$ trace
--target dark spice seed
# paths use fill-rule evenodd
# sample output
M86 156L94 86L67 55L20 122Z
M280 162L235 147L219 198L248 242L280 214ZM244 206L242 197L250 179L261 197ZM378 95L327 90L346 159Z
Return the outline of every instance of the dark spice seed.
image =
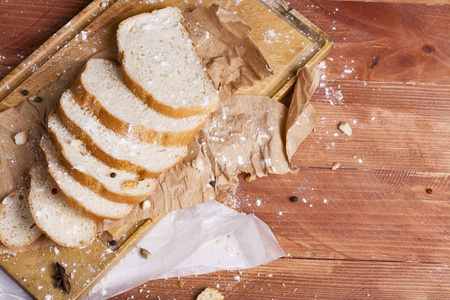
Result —
M27 96L29 93L29 91L27 90L23 90L22 93L22 95Z
M211 181L210 180L209 185L214 188L215 186L215 181Z
M36 97L34 101L37 103L40 103L44 100L40 97Z
M434 191L430 188L427 188L426 191L428 194L432 194L433 192Z
M296 196L292 196L288 199L292 202L297 202L298 201L298 197Z
M114 172L113 171L110 175L111 178L115 178L116 177L116 173Z
M116 246L118 244L117 240L112 240L108 243L112 246Z
M57 188L53 188L51 192L53 195L57 194Z

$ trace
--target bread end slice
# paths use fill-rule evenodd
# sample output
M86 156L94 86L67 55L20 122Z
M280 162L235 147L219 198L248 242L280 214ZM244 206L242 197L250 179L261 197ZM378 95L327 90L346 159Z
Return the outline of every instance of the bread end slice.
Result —
M28 198L29 190L16 190L4 198L0 205L0 240L7 248L20 248L29 245L39 238L42 234L42 232L36 225L32 217L28 202Z

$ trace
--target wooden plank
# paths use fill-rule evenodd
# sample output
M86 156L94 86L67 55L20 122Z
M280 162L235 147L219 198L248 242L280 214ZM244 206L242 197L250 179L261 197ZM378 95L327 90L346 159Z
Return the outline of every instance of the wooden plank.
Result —
M448 286L450 271L448 264L435 264L380 262L366 262L331 260L315 260L281 259L264 266L240 272L219 272L198 277L192 276L180 278L184 283L183 287L178 287L178 279L160 280L149 282L134 289L110 299L194 299L206 287L216 287L225 294L225 299L448 299L450 295L450 290Z
M327 169L299 168L298 173L282 176L261 178L251 182L243 180L236 194L224 197L221 201L239 211L253 213L267 224L275 235L284 251L294 257L303 258L322 258L365 260L383 260L433 262L450 261L450 243L448 239L450 228L450 213L448 199L450 199L450 174L377 170L339 169L335 171ZM295 203L289 201L290 196L296 196L300 199ZM431 188L434 194L427 194L426 188Z
M317 90L312 99L313 104L320 117L315 131L303 142L294 158L293 165L298 166L329 168L335 162L341 162L343 168L350 168L434 172L450 172L450 150L448 146L450 142L450 85L437 85L382 83L376 83L344 80L322 81L324 85ZM343 121L348 122L354 131L352 136L345 136L338 128L338 124ZM329 77L328 67L324 74Z
M444 5L350 2L320 0L314 1L291 1L290 6L296 9L330 36L337 45L329 57L334 61L327 60L329 79L353 79L389 82L422 82L446 84L450 82L450 53L449 26L442 26L450 21L450 5ZM443 1L449 4L448 0Z
M335 1L339 1L358 2L380 2L393 3L412 4L431 4L429 5L438 4L449 4L449 0L332 0Z
M20 64L23 60L48 39L60 28L91 2L86 0L57 2L51 1L37 1L16 0L12 1L4 1L0 2L0 41L0 80L4 78L9 72Z

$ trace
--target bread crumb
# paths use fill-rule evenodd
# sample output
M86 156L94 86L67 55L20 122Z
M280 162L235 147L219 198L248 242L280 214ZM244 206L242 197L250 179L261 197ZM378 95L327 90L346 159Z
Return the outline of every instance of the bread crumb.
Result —
M196 300L224 300L224 296L217 290L209 287L202 291L202 293L197 296Z
M351 136L352 134L352 129L349 124L345 122L341 122L339 125L339 129L346 135Z
M129 181L125 181L122 185L122 190L130 190L135 189L137 188L139 184L137 180L127 180Z
M204 169L203 161L197 158L196 159L192 161L192 166L196 169L201 172L205 170Z
M221 242L221 239L219 239L215 242L218 244L222 243Z
M332 165L331 169L334 170L338 169L340 167L341 163L340 162L336 162Z
M17 145L21 145L25 144L28 140L28 133L26 131L22 131L18 133L14 136L15 144Z
M178 287L183 287L184 285L184 281L180 281L182 280L178 281L178 285L177 283Z
M151 204L149 200L146 200L141 203L141 208L145 210L149 208L150 208Z
M250 182L256 179L256 175L251 174L247 174L245 177L245 180L249 182Z
M74 141L73 139L70 143L70 146L73 148L77 148L83 144L84 143L80 140L76 139Z

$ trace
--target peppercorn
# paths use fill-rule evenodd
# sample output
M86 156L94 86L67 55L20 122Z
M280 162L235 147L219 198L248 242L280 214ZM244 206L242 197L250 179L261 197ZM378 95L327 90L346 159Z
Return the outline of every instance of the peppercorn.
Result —
M296 196L291 196L289 199L290 201L295 203L296 202L298 201L298 197Z
M27 90L23 90L22 93L22 95L27 96L29 93L29 91Z
M116 246L118 244L117 240L112 240L108 243L112 246Z
M430 188L427 188L426 191L428 194L432 194L433 192L434 191Z
M114 172L113 171L110 175L111 178L115 178L116 177L116 173Z
M38 96L39 97L36 97L34 101L37 103L40 103L44 100L42 98Z
M51 191L51 192L53 195L57 194L57 188L53 188Z

